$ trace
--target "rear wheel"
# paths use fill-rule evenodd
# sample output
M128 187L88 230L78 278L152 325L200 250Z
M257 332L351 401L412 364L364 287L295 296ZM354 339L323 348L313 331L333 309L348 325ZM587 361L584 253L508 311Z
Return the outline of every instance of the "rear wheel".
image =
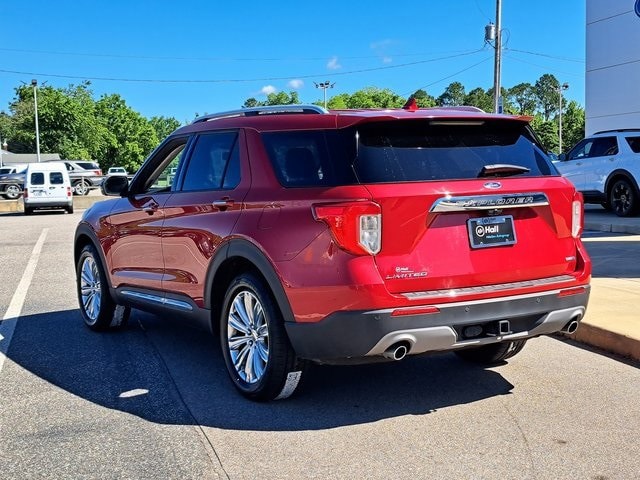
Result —
M85 324L92 330L99 331L122 325L127 321L130 312L129 308L118 305L114 302L110 295L106 278L99 255L93 245L87 245L83 249L78 260L76 269L77 281L77 291L80 309Z
M33 213L33 209L30 207L25 206L24 209L24 214L27 215L32 215Z
M287 398L294 392L303 374L304 362L297 359L286 334L282 316L270 292L261 279L249 272L235 278L230 285L225 296L220 324L220 339L225 364L234 386L245 396L254 400L267 400Z
M74 209L73 205L66 207L66 209L67 213L72 214L74 213Z
M639 205L638 194L629 180L625 178L622 178L615 181L609 192L609 203L615 214L621 217L633 216L637 211Z
M89 192L89 183L84 180L79 180L73 184L74 192L77 195L87 195Z
M514 356L521 351L526 343L526 340L517 340L492 344L455 351L458 356L463 359L471 362L485 364L493 364L500 363Z

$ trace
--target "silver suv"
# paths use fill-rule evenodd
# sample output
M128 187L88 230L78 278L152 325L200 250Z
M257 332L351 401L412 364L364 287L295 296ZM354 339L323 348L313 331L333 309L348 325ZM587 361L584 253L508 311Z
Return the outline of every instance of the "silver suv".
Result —
M600 203L606 208L613 210L618 216L624 217L636 215L640 209L640 128L629 130L615 130L598 132L575 145L567 154L561 154L556 166L563 176L569 178L583 195L586 203Z

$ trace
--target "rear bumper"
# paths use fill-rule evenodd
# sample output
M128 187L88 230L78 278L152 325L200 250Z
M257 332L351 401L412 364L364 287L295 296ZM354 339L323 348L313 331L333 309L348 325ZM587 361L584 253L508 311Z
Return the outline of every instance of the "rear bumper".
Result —
M435 313L407 314L411 311L400 309L386 309L370 311L345 311L333 313L318 323L287 323L286 328L293 347L300 357L323 361L381 356L392 345L402 341L408 346L409 354L452 350L466 347L526 338L559 332L572 320L580 321L583 317L587 306L590 290L589 285L576 289L560 289L538 293L464 302L429 305ZM508 320L508 333L498 328L498 322ZM466 334L474 330L480 334L471 337Z

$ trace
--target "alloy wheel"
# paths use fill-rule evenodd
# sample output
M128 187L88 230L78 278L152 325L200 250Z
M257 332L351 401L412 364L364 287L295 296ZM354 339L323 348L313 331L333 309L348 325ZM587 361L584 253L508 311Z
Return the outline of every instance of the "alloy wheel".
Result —
M238 293L232 301L227 320L227 344L231 360L238 376L246 383L253 384L261 380L265 373L269 358L269 343L268 322L262 305L254 294L246 290Z
M616 214L620 216L628 216L634 207L634 192L630 184L625 181L621 180L616 182L612 189L611 198L611 205Z
M90 257L86 257L83 262L81 267L80 284L80 290L83 309L90 320L94 322L97 320L100 313L102 291L101 286L100 273L97 265L94 259Z

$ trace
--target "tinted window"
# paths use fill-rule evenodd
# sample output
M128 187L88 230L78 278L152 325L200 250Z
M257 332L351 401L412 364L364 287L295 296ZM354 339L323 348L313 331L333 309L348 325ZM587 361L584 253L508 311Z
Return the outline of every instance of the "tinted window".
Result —
M616 137L601 137L593 140L593 144L590 149L588 153L588 157L597 157L601 156L614 155L618 153L618 148L617 144Z
M461 124L417 120L368 123L358 127L340 130L305 132L288 132L263 134L264 143L280 182L285 186L329 186L356 183L383 183L478 178L485 165L507 164L527 168L528 172L518 174L522 176L557 175L557 171L526 127L522 123L497 121Z
M190 191L199 190L214 190L221 189L225 185L231 185L230 189L236 186L239 180L239 155L235 153L235 162L231 160L237 136L237 132L219 132L221 133L203 134L198 136L189 160L182 185L182 190ZM224 181L228 174L229 182Z
M317 186L332 186L356 183L357 181L353 173L352 164L355 157L355 131L350 129L346 132L333 130L325 131L293 131L262 134L263 141L275 172L281 184L288 187Z
M63 176L61 172L50 172L50 183L53 185L61 185L64 183L63 178Z
M634 153L640 153L640 137L627 137L626 139L631 149Z
M94 162L74 162L78 165L84 169L91 170L96 170L100 168L98 164Z
M45 177L44 178L44 173L40 172L35 172L31 173L30 183L33 185L44 185L44 181Z

